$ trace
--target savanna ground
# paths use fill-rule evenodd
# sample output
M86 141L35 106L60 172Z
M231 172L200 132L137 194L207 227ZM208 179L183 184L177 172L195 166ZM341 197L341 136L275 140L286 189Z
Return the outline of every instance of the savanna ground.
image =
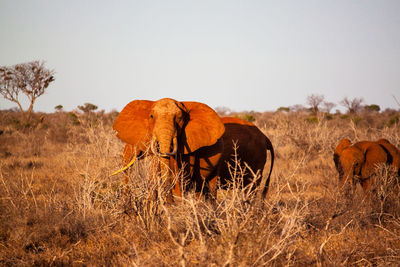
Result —
M341 138L348 137L353 140L386 138L400 148L400 112L365 113L355 116L343 115L315 116L305 113L267 113L253 114L259 127L272 141L277 155L269 192L263 205L255 205L252 198L254 194L234 186L227 191L219 190L216 204L197 198L189 192L173 206L159 201L150 201L148 195L152 186L148 178L152 170L152 158L137 161L130 172L128 188L124 185L122 175L108 176L121 167L122 142L115 137L112 127L116 114L93 113L78 115L62 112L46 114L43 121L39 123L39 114L35 114L34 122L28 127L21 124L17 112L1 111L0 116L0 190L0 264L5 266L46 265L189 266L306 266L310 265L325 266L347 265L352 266L398 266L400 262L400 200L393 174L383 166L379 170L377 187L371 199L365 199L361 188L350 198L337 189L337 175L332 158L333 150Z

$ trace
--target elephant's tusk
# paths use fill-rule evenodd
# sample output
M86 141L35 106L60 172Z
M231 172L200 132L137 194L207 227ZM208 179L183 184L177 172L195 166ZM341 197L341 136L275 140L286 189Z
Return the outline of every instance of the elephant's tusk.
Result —
M174 151L170 153L165 153L165 155L169 156L173 156L177 154L178 146L177 139L176 135L173 139L174 149Z
M132 162L129 162L126 166L119 170L111 174L110 177L115 175L121 172L123 172L129 168L135 161L136 160L136 156L130 161Z

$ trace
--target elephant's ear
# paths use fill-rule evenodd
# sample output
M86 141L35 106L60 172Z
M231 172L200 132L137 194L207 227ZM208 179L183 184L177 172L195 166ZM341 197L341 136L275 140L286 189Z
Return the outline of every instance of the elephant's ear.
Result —
M117 137L127 143L136 147L138 151L142 151L146 148L146 144L151 140L151 126L149 122L149 119L151 108L154 102L146 100L134 100L125 106L118 116L113 125L113 129L117 131Z
M185 148L185 153L190 153L195 151L200 148L205 146L209 146L215 144L222 136L225 131L224 125L220 118L215 111L205 104L197 102L182 102L186 109L189 114L190 119L185 128L186 141Z
M339 143L335 149L333 154L340 155L344 149L352 145L351 141L347 138L343 138Z

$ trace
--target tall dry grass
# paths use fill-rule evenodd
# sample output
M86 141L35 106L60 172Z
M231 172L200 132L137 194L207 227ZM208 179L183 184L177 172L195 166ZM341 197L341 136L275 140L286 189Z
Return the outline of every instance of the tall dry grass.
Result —
M109 177L112 172L121 167L122 143L116 138L111 126L116 114L94 114L77 117L63 113L47 114L44 122L27 128L18 124L15 114L2 112L0 122L0 151L0 264L5 265L90 265L147 266L259 266L306 265L329 266L345 265L374 266L397 266L400 262L400 213L399 184L390 168L382 165L376 175L376 188L367 198L359 187L354 196L346 197L337 187L337 175L332 158L333 150L340 139L345 136L355 140L386 138L400 148L400 124L387 124L392 114L363 114L356 118L335 116L329 119L322 115L310 119L310 114L294 113L269 113L257 114L256 123L271 140L277 154L269 192L262 206L255 204L256 192L241 188L239 181L234 181L228 190L219 190L216 202L205 200L188 191L172 205L164 203L161 195L151 197L154 191L164 187L150 180L157 160L150 157L137 161L130 170L126 186L121 175ZM235 173L240 177L240 170Z

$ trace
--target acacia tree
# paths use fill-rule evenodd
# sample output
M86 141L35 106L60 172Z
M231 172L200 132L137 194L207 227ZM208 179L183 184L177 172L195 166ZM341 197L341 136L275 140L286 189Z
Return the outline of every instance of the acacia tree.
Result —
M9 66L4 66L0 67L0 92L3 96L6 99L16 103L19 109L28 122L30 119L34 104L38 97L45 93L45 90L54 79L54 70L49 70L44 67L44 62L34 61L31 62L23 63L8 67ZM29 106L25 113L21 103L19 97L20 92L26 95L29 100Z
M90 114L90 113L98 108L96 105L90 103L86 103L82 106L80 105L79 104L78 109L82 110L85 114Z

